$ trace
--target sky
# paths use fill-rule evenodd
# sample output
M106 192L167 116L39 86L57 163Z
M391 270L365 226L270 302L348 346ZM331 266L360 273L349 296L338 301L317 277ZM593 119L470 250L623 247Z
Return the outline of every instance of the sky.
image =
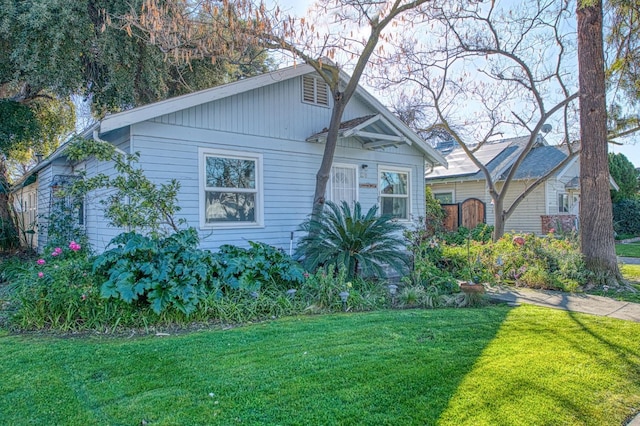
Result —
M640 167L640 136L635 137L639 142L636 143L632 140L625 140L623 146L609 144L609 152L624 154L636 167ZM307 9L315 2L312 0L274 0L270 1L267 1L267 4L275 4L277 3L282 11L292 15L301 16L306 15ZM368 87L362 82L365 88L373 93L377 92L369 87Z

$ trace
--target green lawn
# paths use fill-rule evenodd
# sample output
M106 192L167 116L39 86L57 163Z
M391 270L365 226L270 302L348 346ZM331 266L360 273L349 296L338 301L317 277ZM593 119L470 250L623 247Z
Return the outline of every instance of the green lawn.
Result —
M640 258L640 243L632 243L628 244L615 244L616 250L616 255L624 257L633 257Z
M0 424L139 425L143 420L152 425L186 424L305 425L408 425L412 424L471 425L557 424L572 425L619 425L640 408L640 324L523 305L515 309L503 306L478 309L379 312L373 313L291 318L227 330L203 331L171 337L96 338L65 338L0 335Z

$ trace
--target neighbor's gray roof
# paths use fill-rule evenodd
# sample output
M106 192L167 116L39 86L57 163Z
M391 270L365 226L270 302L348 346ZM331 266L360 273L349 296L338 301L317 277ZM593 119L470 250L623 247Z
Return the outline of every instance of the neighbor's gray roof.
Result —
M493 176L497 177L513 163L528 141L528 137L518 137L492 142L488 142L481 146L474 154L474 155L489 171ZM427 173L426 180L452 178L464 178L464 180L485 180L484 175L480 169L467 155L462 148L456 148L444 157L449 165L448 169L441 166L434 167L432 171Z
M545 175L564 160L568 155L555 146L540 146L532 149L527 155L516 171L513 178L517 180L532 179L536 179ZM501 180L506 179L508 173L510 169L509 167L500 177Z

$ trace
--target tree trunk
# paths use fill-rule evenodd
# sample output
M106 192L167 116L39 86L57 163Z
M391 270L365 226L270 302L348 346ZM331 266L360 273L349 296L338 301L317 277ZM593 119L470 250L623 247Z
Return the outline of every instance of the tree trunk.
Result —
M334 106L333 108L322 161L316 176L316 184L313 203L312 216L317 217L323 210L325 201L326 189L339 136L339 129L345 107L343 101L342 94L338 92L334 94Z
M606 107L605 96L605 81L602 27L603 13L601 0L596 0L589 6L584 6L578 1L577 11L579 84L580 88L580 137L581 143L580 166L580 186L581 190L580 219L581 249L588 269L608 281L621 279L615 252L612 210L607 149Z
M499 196L497 199L493 198L494 204L494 223L493 240L494 242L500 239L504 235L505 229L505 220L503 198Z
M11 208L9 201L9 190L10 186L7 177L7 172L5 160L0 160L0 251L19 247L18 236L10 210Z

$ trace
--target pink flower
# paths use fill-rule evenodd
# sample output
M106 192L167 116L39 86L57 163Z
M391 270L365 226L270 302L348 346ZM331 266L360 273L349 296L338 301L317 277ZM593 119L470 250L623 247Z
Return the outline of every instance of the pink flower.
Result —
M86 294L82 294L81 296L81 300L84 301L88 298L87 297Z
M550 228L549 231L549 233L553 234L554 232L555 234L555 228Z
M57 247L54 249L54 253L60 254L62 253L62 249L59 247Z
M77 251L81 249L81 246L77 243L75 241L71 241L69 245L69 248L73 251Z
M39 265L43 265L47 262L43 259L38 259L36 263Z
M39 278L43 278L44 277L44 273L42 272L38 272L38 276Z
M61 253L59 253L55 251L54 250L51 254L51 256L55 257L59 255Z

